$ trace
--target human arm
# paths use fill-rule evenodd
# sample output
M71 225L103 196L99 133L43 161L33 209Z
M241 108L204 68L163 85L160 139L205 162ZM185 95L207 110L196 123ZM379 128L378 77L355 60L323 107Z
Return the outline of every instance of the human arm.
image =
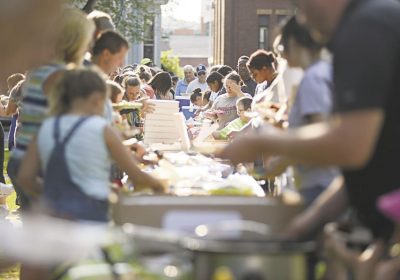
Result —
M348 201L343 178L339 175L331 184L309 207L293 219L285 229L282 234L283 239L301 239L320 228L326 223L330 222L336 219L339 215L345 211L348 205Z
M147 187L151 188L157 192L161 192L163 188L160 182L148 174L141 171L138 167L132 156L130 156L130 151L122 143L122 139L119 134L114 129L110 127L105 127L104 134L105 140L107 147L110 152L111 156L122 170L126 171L129 177L132 181L136 189L139 190L143 189Z
M341 114L335 117L329 122L314 124L295 129L291 129L283 131L269 127L268 130L263 131L262 128L259 133L253 132L238 138L224 149L219 156L223 158L230 159L233 163L248 162L252 161L261 153L266 156L279 155L291 158L300 164L319 165L334 165L351 168L358 168L364 166L370 158L373 152L384 118L383 110L375 109L373 110L358 111Z
M7 115L7 116L15 114L17 111L17 105L11 100L10 99L6 107L5 111L5 115Z
M6 106L5 106L2 104L0 104L0 116L7 116L6 110Z
M292 161L287 158L277 156L279 157L273 157L267 160L266 164L265 171L266 178L268 178L272 179L282 174L290 165L294 164L293 161Z
M245 96L246 95L242 92L241 87L239 84L232 83L231 85L231 89L234 93L235 91L236 96L241 97Z
M19 169L17 177L17 183L25 192L33 197L40 195L42 191L42 183L38 176L40 172L41 166L37 144L36 138L34 138L29 145L26 153L21 163L20 169Z

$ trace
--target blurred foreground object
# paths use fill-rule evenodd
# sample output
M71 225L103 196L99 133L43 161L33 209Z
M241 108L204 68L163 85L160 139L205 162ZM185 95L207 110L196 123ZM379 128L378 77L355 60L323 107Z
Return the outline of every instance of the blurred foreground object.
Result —
M60 0L18 0L16 1L2 1L0 4L0 36L2 39L2 44L0 44L0 60L2 63L0 70L0 79L5 80L6 74L28 69L50 60L53 54L52 50L55 42L54 38L57 32L57 23L62 7Z
M109 235L106 226L93 223L80 223L52 218L45 216L30 216L24 218L24 222L23 227L13 227L10 223L4 222L0 222L0 227L3 237L0 242L1 256L8 260L16 260L35 265L53 265L67 261L78 261L86 258L108 242Z

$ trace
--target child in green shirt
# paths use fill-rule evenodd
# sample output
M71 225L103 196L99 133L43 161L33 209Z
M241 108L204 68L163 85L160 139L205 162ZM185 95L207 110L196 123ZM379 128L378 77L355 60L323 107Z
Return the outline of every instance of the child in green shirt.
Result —
M251 112L251 110L252 98L248 97L243 97L239 99L238 99L236 103L238 118L235 119L226 125L223 129L215 131L212 134L215 140L228 140L229 134L233 131L240 131L242 127L250 121L250 118L245 115L245 112Z

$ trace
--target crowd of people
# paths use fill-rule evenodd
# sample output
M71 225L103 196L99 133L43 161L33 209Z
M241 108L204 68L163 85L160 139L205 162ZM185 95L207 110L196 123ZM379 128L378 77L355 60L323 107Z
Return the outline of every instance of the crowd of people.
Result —
M325 249L331 257L333 265L329 267L332 279L340 279L348 269L353 271L356 279L398 279L400 264L398 257L384 255L398 240L396 213L391 215L391 209L400 203L394 199L394 206L377 202L398 189L400 180L395 163L400 154L399 110L398 83L400 44L399 36L400 5L390 0L338 0L334 1L298 0L298 14L288 19L283 25L274 50L260 50L240 56L234 68L228 65L187 65L183 67L184 77L180 80L172 73L153 66L151 60L146 59L137 64L123 65L130 45L116 30L108 14L96 11L88 15L76 9L66 8L59 11L57 31L52 37L53 56L42 60L39 67L27 69L26 74L14 73L7 78L8 95L0 109L0 116L10 116L12 121L8 141L11 154L7 171L16 192L20 211L28 212L42 203L50 215L65 219L108 222L108 198L111 169L116 169L111 179L120 179L123 170L129 176L136 190L149 188L156 192L164 191L161 182L137 168L142 155L139 144L127 147L122 144L125 131L137 130L141 133L145 115L153 110L148 99L171 100L186 96L196 108L195 113L218 123L218 129L212 133L212 138L230 142L217 156L230 160L233 164L251 163L248 167L268 178L270 183L283 174L291 174L295 186L308 208L293 220L281 235L285 240L300 240L312 237L329 222L336 221L350 208L357 214L352 221L367 228L373 235L368 255L348 249L334 226L325 227ZM20 279L43 279L48 271L22 266ZM0 125L0 165L4 164L4 130ZM302 68L301 78L292 72L293 68ZM5 195L1 195L0 204L5 204ZM6 183L2 174L0 182Z

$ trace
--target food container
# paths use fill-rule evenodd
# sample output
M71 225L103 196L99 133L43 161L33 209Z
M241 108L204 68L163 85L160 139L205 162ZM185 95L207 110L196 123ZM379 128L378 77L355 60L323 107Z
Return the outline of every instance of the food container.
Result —
M240 280L267 280L271 279L288 280L300 280L307 279L309 272L307 269L307 254L313 251L315 246L314 242L295 243L291 242L261 240L257 241L233 240L205 240L197 238L186 238L183 245L187 250L193 253L193 262L194 268L193 275L193 279L197 280L210 279L215 279L222 269L226 271L233 276L233 279Z
M308 275L307 266L307 254L313 251L315 246L314 242L290 242L276 239L277 234L272 234L269 226L258 222L241 220L242 221L227 221L206 225L201 225L196 228L195 233L199 236L195 238L191 237L184 238L181 244L184 248L192 252L193 264L194 268L193 275L193 279L214 279L219 277L222 269L225 276L230 275L237 280L255 279L258 280L268 279L297 280L307 279Z

